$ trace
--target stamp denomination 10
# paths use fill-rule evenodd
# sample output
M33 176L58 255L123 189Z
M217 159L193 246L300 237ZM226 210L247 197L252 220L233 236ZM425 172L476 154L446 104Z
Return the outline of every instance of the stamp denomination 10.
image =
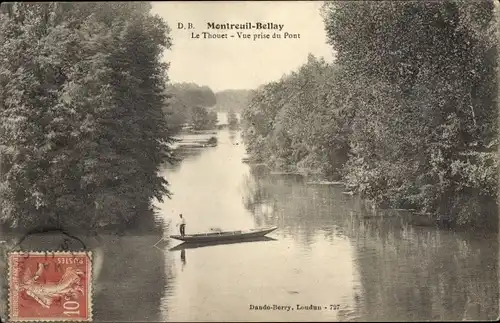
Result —
M9 254L9 321L92 321L92 261L90 252L14 252Z

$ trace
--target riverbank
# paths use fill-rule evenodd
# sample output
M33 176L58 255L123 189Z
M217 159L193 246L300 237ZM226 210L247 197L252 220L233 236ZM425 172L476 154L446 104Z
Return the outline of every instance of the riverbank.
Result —
M157 215L152 212L150 214L139 216L135 222L124 225L110 225L98 227L91 229L78 226L59 226L42 226L42 225L30 227L15 228L0 223L0 234L2 237L11 235L18 236L34 236L48 234L62 234L71 237L88 236L111 235L123 236L128 235L160 234L164 231L166 226L163 221L157 219Z
M405 226L401 216L405 216L402 210L372 210L371 205L355 196L343 196L344 186L307 183L308 179L290 175L254 176L248 165L241 162L244 155L244 146L231 144L241 139L226 131L218 133L220 144L214 149L184 149L185 157L181 163L162 168L159 173L172 185L172 198L155 204L158 216L167 226L162 234L98 235L99 241L93 237L78 236L92 252L94 264L94 320L99 321L150 321L155 322L206 321L364 321L461 320L464 309L468 307L466 319L474 320L494 318L498 293L497 256L498 242L494 235L466 234L432 228ZM225 229L236 229L275 225L280 228L271 234L272 240L211 246L202 248L177 248L179 243L169 238L157 244L161 237L168 237L176 228L178 213L183 213L187 221L187 232L206 232L210 227L219 226ZM248 304L254 304L256 298L271 304L316 304L332 298L342 306L338 311L276 312L247 311ZM65 242L63 235L34 235L22 242L23 250L48 250L60 248ZM69 239L69 250L80 249L80 242ZM20 239L3 235L1 239L16 242ZM5 258L0 263L0 269L6 270ZM214 311L221 305L232 310ZM0 309L6 310L8 304L0 302ZM0 292L4 296L8 291L6 286ZM468 304L481 304L480 309ZM434 305L429 309L429 298Z
M216 147L218 143L217 132L208 131L206 132L195 132L197 133L189 132L185 132L181 133L176 137L174 138L175 142L170 147L175 150L182 148L199 148Z
M471 229L467 226L462 226L457 224L454 219L447 215L442 215L422 212L416 209L398 209L384 208L374 205L373 201L361 198L369 205L371 209L377 212L370 216L364 216L363 220L393 217L399 218L409 225L417 227L436 227L440 229L451 229L461 231L467 231ZM360 196L354 187L349 186L345 181L339 180L330 180L320 177L316 173L306 170L278 169L270 167L267 163L253 161L250 156L246 156L241 162L248 164L252 167L259 167L261 172L262 170L271 176L296 176L301 177L305 184L311 186L334 186L341 187L345 190L341 193L346 196ZM497 231L496 228L481 228L482 231Z

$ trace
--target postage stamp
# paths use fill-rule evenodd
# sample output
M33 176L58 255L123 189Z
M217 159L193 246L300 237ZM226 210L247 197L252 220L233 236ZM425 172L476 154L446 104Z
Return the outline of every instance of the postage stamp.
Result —
M92 321L92 265L91 252L26 252L13 252L8 254L9 272L9 321L25 322L30 321Z

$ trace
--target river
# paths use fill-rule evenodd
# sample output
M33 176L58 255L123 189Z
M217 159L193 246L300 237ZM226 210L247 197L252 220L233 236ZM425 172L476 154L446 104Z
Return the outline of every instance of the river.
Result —
M93 244L96 266L94 300L94 316L96 321L362 321L479 320L497 319L499 309L498 242L496 234L462 233L432 228L409 226L397 216L364 218L373 213L359 198L342 194L342 188L328 185L309 185L299 176L272 175L241 162L246 153L239 133L221 129L217 134L218 147L183 150L181 163L163 167L162 172L171 185L173 197L157 204L159 220L166 224L164 236L175 233L179 213L183 214L187 222L186 233L207 231L212 227L239 229L275 224L280 228L269 235L271 240L190 248L178 248L179 242L168 240L157 243L159 235L119 236L105 236ZM285 309L255 310L250 306L283 305ZM46 238L40 238L24 248L35 248L48 243Z
M162 204L160 213L168 221L176 222L178 213L183 213L187 221L186 232L205 232L211 227L235 229L278 224L279 230L269 235L276 240L169 251L166 265L176 280L162 299L162 319L166 321L229 321L374 320L437 320L492 319L498 317L498 245L496 235L478 236L405 225L399 218L363 219L370 212L358 198L344 195L339 187L323 185L308 185L298 176L274 176L254 170L240 161L246 153L239 134L221 130L218 135L219 145L211 149L187 151L181 164L165 171L165 176L171 184L175 194L172 199ZM249 305L290 305L295 310L251 310ZM319 310L298 310L296 305L315 305Z

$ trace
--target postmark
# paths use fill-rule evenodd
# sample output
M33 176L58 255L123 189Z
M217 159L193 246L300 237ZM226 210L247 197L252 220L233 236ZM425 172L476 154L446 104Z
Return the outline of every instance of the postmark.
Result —
M9 319L14 322L43 321L92 321L92 263L91 252L69 252L65 251L45 252L12 252L8 254L9 272Z

